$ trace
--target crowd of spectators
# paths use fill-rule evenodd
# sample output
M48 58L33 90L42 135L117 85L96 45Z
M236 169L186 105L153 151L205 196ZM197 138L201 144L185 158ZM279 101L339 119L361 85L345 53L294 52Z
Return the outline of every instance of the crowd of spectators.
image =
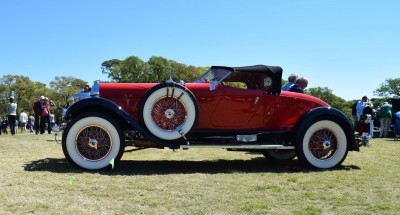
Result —
M14 100L14 96L9 96L9 102L6 109L7 116L4 118L0 118L0 134L8 134L9 130L12 136L18 133L18 127L21 133L25 133L29 128L29 132L33 134L34 130L36 134L44 134L46 130L49 135L52 128L55 124L55 116L51 112L51 105L50 101L47 97L41 96L33 105L33 116L25 112L25 110L21 110L18 118L17 113L18 105Z
M354 128L357 132L357 129L366 121L364 121L368 115L371 117L369 121L370 128L369 133L372 137L374 136L373 132L373 128L375 127L379 128L379 137L384 137L384 138L388 137L388 133L391 127L392 118L393 114L393 110L392 105L388 102L383 102L383 104L374 109L373 103L369 100L367 96L363 96L361 100L356 100L353 105L352 109L352 113L354 120Z
M373 103L369 100L367 96L363 96L361 100L356 100L353 105L352 109L352 113L354 121L354 130L356 130L360 123L363 117L370 116L367 120L369 123L366 130L372 138L374 135L373 133L374 127L378 127L380 131L379 133L379 137L388 137L388 133L391 127L393 111L392 105L385 101L381 106L376 109L374 109ZM295 73L288 76L288 82L281 87L282 91L288 91L300 93L304 93L305 88L308 86L308 79L305 77L300 77Z

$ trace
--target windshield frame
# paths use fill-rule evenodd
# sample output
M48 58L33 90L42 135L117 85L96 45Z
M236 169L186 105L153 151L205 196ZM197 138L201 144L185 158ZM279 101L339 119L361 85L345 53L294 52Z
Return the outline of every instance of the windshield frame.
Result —
M218 84L220 83L228 76L232 73L232 71L228 69L222 68L210 68L210 69L203 73L200 77L196 79L193 83L210 83L215 82L213 83Z

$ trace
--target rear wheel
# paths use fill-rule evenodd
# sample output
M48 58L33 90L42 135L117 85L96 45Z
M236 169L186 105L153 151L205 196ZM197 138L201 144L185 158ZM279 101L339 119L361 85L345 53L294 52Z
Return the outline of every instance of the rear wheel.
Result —
M329 119L320 118L305 124L299 131L296 143L296 153L299 160L308 166L324 169L334 167L340 165L346 157L348 152L348 143L344 129L336 122Z
M77 117L70 122L68 124L63 134L62 143L63 152L68 161L81 168L89 170L98 170L107 167L113 159L117 164L122 156L124 148L124 145L122 132L118 124L109 116L99 113L88 113Z
M154 87L147 92L142 99L139 112L139 119L141 124L153 135L163 140L170 141L181 139L183 135L189 134L197 124L199 111L197 101L191 92L182 85L162 83Z

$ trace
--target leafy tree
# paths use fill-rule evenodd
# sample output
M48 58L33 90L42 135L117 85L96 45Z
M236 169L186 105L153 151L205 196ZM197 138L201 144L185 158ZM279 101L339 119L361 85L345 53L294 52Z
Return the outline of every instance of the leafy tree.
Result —
M147 63L135 56L132 56L125 59L121 67L122 74L122 78L121 82L149 82L148 80L149 78L147 72L148 74L149 69Z
M192 82L208 69L210 68L208 67L202 67L188 66L184 64L171 60L169 60L170 64L173 69L174 73L174 77L173 78L175 81L182 80L186 82Z
M29 79L29 77L16 75L4 75L0 80L0 116L6 116L6 106L9 102L8 98L13 90L14 93L15 101L18 105L17 114L19 114L23 110L28 114L33 114L32 106L34 101L38 99L40 95L49 95L50 91L51 90L47 89L45 84L38 82L34 82Z
M60 77L56 76L54 80L50 82L50 87L52 91L51 95L49 95L49 99L56 104L56 106L52 108L52 113L55 115L56 123L59 123L62 118L62 108L66 108L73 104L73 100L72 99L73 95L81 91L86 84L87 86L87 82L80 79L69 76L70 77L62 76Z
M149 79L148 77L149 82L160 82L163 80L167 80L169 77L171 69L171 65L168 59L161 57L153 56L148 60L147 64L149 65Z
M185 77L181 80L186 80L188 82L194 81L197 78L207 70L210 68L208 67L202 67L188 66L186 70L185 71Z
M172 68L173 70L173 78L175 81L179 80L183 80L187 82L193 81L203 72L208 68L201 67L187 66L178 62L161 57L156 56L152 56L147 62L142 61L142 60L135 56L131 56L122 61L117 59L110 60L102 62L102 70L103 74L107 74L109 78L117 82L162 82L168 79Z
M8 87L2 83L0 83L0 118L4 118L6 114L6 105L8 102L9 92Z
M323 87L318 87L314 88L310 88L306 90L306 93L313 96L321 99L322 100L326 102L332 107L336 108L340 110L350 119L352 118L351 113L352 101L346 101L338 96L334 95L330 89L326 87L322 88Z
M376 107L383 105L384 102L387 101L385 98L374 98L372 99L371 100L373 104L375 108Z
M122 63L122 61L117 59L111 59L113 60L104 61L101 65L102 72L103 74L107 74L109 79L115 80L119 80L119 78L121 75L121 71L120 67Z
M102 65L103 74L108 74L108 77L118 82L146 82L150 79L148 74L149 68L147 63L143 61L139 58L135 56L131 56L122 61L116 59L108 61L103 62Z
M185 69L186 71L186 65L172 60L169 60L169 61L171 65L172 70L173 68L173 77L172 77L174 81L183 80L183 81L187 81L190 79L187 79L187 75Z
M388 78L390 79L386 79L384 83L380 84L380 86L374 91L374 95L378 95L376 96L387 98L395 96L400 96L400 78L394 78L396 79Z
M87 82L80 79L69 76L70 77L63 76L59 77L57 76L54 80L50 82L50 87L53 91L53 93L51 97L51 100L56 103L59 107L68 107L72 104L73 100L72 101L72 96L83 89L84 86L88 84Z

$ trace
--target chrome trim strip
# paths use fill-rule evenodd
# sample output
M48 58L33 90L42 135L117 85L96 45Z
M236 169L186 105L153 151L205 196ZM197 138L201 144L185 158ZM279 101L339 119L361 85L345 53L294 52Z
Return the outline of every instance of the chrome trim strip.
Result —
M194 144L192 145L181 145L182 150L183 149L196 148L212 148L231 149L258 149L262 150L271 149L293 150L294 150L295 146L274 145L207 145L209 144L199 145Z

